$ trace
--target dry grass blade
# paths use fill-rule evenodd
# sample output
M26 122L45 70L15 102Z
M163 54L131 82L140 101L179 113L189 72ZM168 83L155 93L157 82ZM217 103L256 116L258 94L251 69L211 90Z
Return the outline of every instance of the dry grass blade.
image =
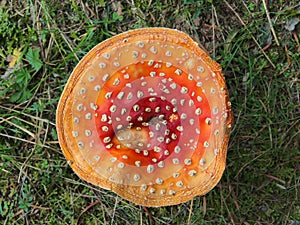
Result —
M224 1L227 6L235 15L251 36L251 37L260 50L266 58L270 64L271 64L273 68L276 68L275 64L273 63L269 57L265 52L258 42L253 35L251 31L250 31L245 23L239 15L233 8L226 0L224 0Z
M51 120L41 118L39 117L34 116L28 113L23 112L22 110L18 110L13 108L10 108L0 105L0 109L1 108L8 111L7 112L7 113L14 112L18 114L23 115L30 118L34 120L36 120L47 123L51 124L51 125L55 126L55 123L50 121Z
M190 205L188 219L187 224L190 225L191 223L191 217L193 210L193 203L194 199L193 198L190 202Z
M270 27L272 33L274 37L275 41L278 47L280 45L275 31L273 26L272 21L270 17L270 15L267 7L266 2L265 0L261 0L263 1L263 3L265 10L266 14Z
M13 139L24 142L24 143L28 143L34 145L41 146L39 147L44 147L50 149L52 149L52 147L46 145L40 144L38 144L35 142L27 140L28 139L21 138L11 135L0 133L0 136Z
M6 122L6 123L19 129L25 133L26 133L34 139L36 140L37 139L35 134L30 131L27 129L10 121L12 119L20 119L15 117L16 116L12 116L10 117L6 119L7 118L1 118L0 116L1 122L0 120L0 125L2 122Z

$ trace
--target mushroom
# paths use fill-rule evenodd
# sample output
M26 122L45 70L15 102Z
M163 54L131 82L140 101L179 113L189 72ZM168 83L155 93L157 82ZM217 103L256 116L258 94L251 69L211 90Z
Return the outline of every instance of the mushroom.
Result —
M97 45L81 60L72 73L64 89L57 108L56 123L59 142L65 157L72 168L80 178L105 189L111 190L125 199L143 206L162 206L178 204L190 200L195 196L207 194L219 181L225 168L227 147L232 120L229 97L220 65L212 60L190 37L181 31L165 28L142 28L117 35Z

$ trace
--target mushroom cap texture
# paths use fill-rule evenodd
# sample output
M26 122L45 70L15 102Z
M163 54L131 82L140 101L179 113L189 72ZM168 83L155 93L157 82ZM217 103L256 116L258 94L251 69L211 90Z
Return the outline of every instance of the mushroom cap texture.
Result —
M142 28L119 34L100 43L84 56L71 74L60 99L56 114L56 124L59 142L65 157L72 168L79 177L86 181L116 193L125 199L140 205L157 207L177 204L188 201L199 195L204 195L214 187L220 180L226 164L226 157L229 134L233 119L227 89L220 65L212 60L189 36L180 31L166 28Z

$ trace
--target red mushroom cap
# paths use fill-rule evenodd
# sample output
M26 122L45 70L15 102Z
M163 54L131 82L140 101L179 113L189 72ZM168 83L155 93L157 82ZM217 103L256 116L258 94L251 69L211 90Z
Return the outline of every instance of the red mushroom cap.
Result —
M144 28L126 32L111 38L97 45L81 60L72 73L66 85L58 105L56 121L59 141L64 154L70 165L79 177L91 183L110 190L135 203L146 206L161 206L177 204L187 201L198 195L203 195L212 189L219 181L225 168L227 147L232 118L228 96L220 65L215 62L189 37L183 32L165 28Z

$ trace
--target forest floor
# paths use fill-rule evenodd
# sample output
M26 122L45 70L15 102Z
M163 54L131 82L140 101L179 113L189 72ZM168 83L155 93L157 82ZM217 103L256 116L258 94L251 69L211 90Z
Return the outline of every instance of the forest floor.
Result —
M206 0L124 0L116 1L94 0L16 0L12 1L0 0L0 202L0 224L246 224L275 224L300 225L300 95L300 5L298 1ZM113 193L87 183L79 178L68 165L59 146L55 125L55 113L58 101L68 77L80 59L95 45L117 33L141 27L166 27L178 29L187 33L207 51L215 60L221 64L228 88L234 114L234 122L229 143L226 169L219 184L205 196L195 197L193 201L173 206L153 208L144 208L124 200Z

